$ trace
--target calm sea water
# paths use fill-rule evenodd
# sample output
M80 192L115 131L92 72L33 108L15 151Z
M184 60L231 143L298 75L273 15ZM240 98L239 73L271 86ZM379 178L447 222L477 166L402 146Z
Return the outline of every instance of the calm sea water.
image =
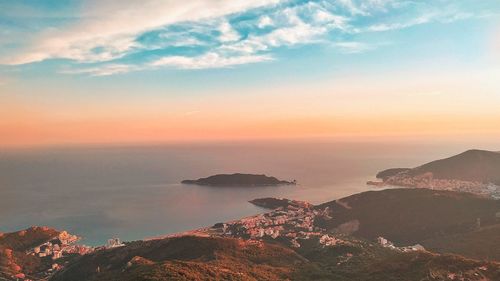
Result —
M134 240L206 226L219 222L264 212L246 201L260 197L284 197L318 203L373 189L364 183L373 178L377 171L391 167L410 167L435 159L461 152L467 146L433 145L390 143L362 143L306 142L284 143L270 143L206 144L152 146L146 147L91 147L12 150L0 151L0 232L14 231L34 225L45 225L67 230L84 237L83 242L92 245L103 244L108 238L117 236L125 240ZM178 184L181 180L203 177L218 173L228 173L241 172L272 175L285 180L297 179L299 185L291 186L253 188L205 187Z

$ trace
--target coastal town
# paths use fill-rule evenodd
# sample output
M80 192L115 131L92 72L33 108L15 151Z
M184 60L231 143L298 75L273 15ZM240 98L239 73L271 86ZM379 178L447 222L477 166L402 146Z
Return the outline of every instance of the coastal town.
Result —
M326 246L331 246L342 242L342 240L329 235L325 230L314 225L315 218L322 216L329 217L328 208L321 210L315 210L311 204L301 201L289 200L289 204L278 208L270 212L254 216L248 217L235 221L224 223L219 223L208 229L207 233L212 236L233 237L255 240L266 239L278 239L284 242L288 241L292 247L301 247L300 241L314 238L318 239L320 244Z
M247 217L237 220L217 223L210 227L201 228L189 231L150 238L146 240L153 240L186 236L239 238L251 243L258 243L271 240L286 244L293 248L300 248L305 241L314 241L323 247L329 247L339 245L347 245L352 244L352 238L346 239L347 236L343 235L334 234L314 224L316 219L332 219L332 215L329 207L321 209L305 201L292 200L281 198L264 198L272 204L266 204L268 207L275 203L280 206L269 212ZM383 237L379 237L376 242L383 247L402 252L421 251L425 251L424 247L420 245L404 246L396 246L391 242ZM260 206L263 199L249 201L251 202L258 201Z
M62 269L71 257L86 255L97 251L114 248L125 246L125 244L121 242L119 238L114 238L108 239L107 243L103 246L94 247L78 244L81 238L66 231L61 231L55 236L38 245L27 250L25 254L29 256L34 256L39 258L47 264L46 270L38 273L36 276L30 276L21 272L11 275L16 280L22 280L26 281L35 280L46 280L57 271ZM33 227L30 229L39 229L42 231L49 231L49 227ZM22 231L19 235L23 235Z
M389 177L380 182L370 181L366 184L382 187L389 186L394 186L418 188L425 188L435 190L444 190L460 192L466 192L476 194L481 196L490 197L494 199L500 199L500 186L490 183L485 183L477 181L467 181L455 179L439 179L434 177L432 173L428 172L417 176L411 176L404 173L399 173Z

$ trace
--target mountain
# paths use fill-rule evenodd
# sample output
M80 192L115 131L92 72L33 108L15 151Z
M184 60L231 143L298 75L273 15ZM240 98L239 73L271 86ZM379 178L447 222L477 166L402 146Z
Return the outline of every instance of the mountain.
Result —
M491 151L479 150L469 150L462 153L445 159L437 160L412 169L399 168L397 169L391 169L380 172L377 177L382 179L386 179L399 173L404 173L410 176L418 176L428 173L432 173L433 178L440 179L453 179L467 181L473 181L485 183L491 183L500 184L500 153Z
M317 211L327 208L331 218L320 217L315 222L316 226L324 228L333 233L347 234L366 239L373 240L380 236L384 237L399 245L412 245L417 243L421 244L427 249L443 252L454 253L476 258L500 260L500 249L498 245L500 234L500 201L482 197L469 193L423 189L388 189L380 191L371 191L353 195L339 200L329 202L316 206Z
M210 186L270 186L287 185L291 185L295 184L295 181L290 182L276 179L277 178L264 175L244 174L238 173L233 174L220 174L211 176L206 178L202 178L195 180L183 180L182 183L185 184L192 184Z

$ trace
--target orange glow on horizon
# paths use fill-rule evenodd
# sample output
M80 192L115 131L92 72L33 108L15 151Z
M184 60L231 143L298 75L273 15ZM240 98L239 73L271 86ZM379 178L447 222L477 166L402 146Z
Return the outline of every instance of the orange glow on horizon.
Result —
M40 118L17 120L15 124L11 123L0 122L1 146L15 146L46 145L76 143L108 143L147 142L209 140L230 140L278 138L331 137L361 137L365 136L396 137L427 135L432 136L499 135L500 114L496 116L450 116L446 115L422 116L379 116L375 117L331 116L261 119L244 118L240 116L205 117L193 115L182 119L169 117L146 118L94 119L65 121Z

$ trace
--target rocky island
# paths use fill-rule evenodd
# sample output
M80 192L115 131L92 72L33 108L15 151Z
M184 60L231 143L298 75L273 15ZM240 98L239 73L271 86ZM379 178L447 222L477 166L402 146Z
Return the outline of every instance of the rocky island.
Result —
M180 183L185 184L192 184L206 186L246 186L250 187L257 186L268 186L291 185L296 185L296 180L288 181L280 180L274 177L262 175L235 173L236 174L219 174L195 180L184 180Z
M377 178L381 180L380 182L370 181L366 184L377 186L388 186L386 185L421 188L427 188L437 190L451 190L455 191L468 192L500 199L500 152L480 150L469 150L460 154L444 159L438 160L413 168L394 168L385 170L377 174Z

